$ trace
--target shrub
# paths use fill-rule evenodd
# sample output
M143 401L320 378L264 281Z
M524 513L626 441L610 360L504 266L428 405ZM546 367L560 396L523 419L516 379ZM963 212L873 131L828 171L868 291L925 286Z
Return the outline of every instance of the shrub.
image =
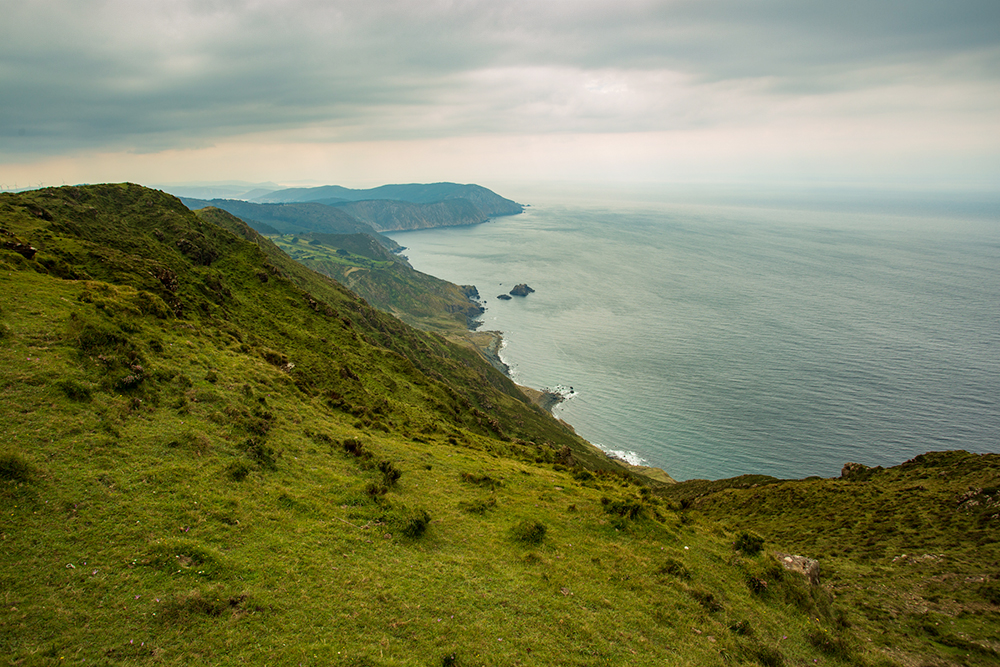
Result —
M606 497L602 497L601 501L606 513L616 515L628 519L635 519L642 515L644 508L643 504L634 500L612 500Z
M373 455L368 451L367 451L363 443L356 439L351 438L343 441L342 446L345 452L357 458L366 459L370 459Z
M228 477L234 481L243 481L248 476L252 469L246 461L240 460L230 464L226 469Z
M844 638L833 635L822 629L815 629L806 636L808 642L813 646L828 656L835 657L841 660L848 660L852 652L850 644Z
M688 592L707 612L712 613L722 610L722 605L713 593L701 587L690 588Z
M394 466L389 460L384 460L378 463L378 469L382 472L384 485L389 488L393 487L401 476L401 471Z
M19 455L11 453L0 454L0 478L7 481L25 483L30 481L33 473L31 466L22 459Z
M752 575L747 577L747 586L754 594L762 594L766 592L768 587L767 581Z
M277 470L277 455L274 449L262 441L256 438L249 438L244 445L244 450L248 457L255 461L262 469L273 470Z
M743 619L732 622L728 625L729 630L738 635L743 636L748 636L752 634L752 629L748 620Z
M75 380L69 379L63 379L56 383L58 388L63 391L66 396L72 400L83 402L88 402L92 399L91 389L87 386Z
M546 526L537 520L524 520L514 526L511 531L511 535L514 540L526 544L538 544L543 541L547 530Z
M501 487L503 483L501 479L494 478L487 474L483 474L463 473L461 478L464 482L492 490L495 490Z
M431 520L429 513L425 510L419 509L410 513L404 517L402 528L403 535L409 538L416 539L422 536L425 532Z
M459 508L467 512L475 514L483 514L496 506L496 498L491 496L489 499L459 503Z
M667 559L657 572L660 574L668 574L681 579L687 580L691 578L690 572L682 562L675 558L672 557Z
M734 545L734 549L748 556L754 556L758 554L762 551L764 540L760 535L747 531L743 531L738 535Z

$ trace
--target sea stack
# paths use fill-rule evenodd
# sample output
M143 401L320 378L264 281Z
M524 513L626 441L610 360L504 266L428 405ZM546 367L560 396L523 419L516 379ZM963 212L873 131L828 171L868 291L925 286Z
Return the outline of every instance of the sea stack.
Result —
M515 296L525 297L530 293L536 291L530 287L526 284L521 283L515 286L509 293L510 295Z

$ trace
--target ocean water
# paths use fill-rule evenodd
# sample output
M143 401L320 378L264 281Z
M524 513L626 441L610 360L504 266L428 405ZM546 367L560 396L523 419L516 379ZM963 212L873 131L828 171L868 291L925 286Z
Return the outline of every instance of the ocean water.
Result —
M950 218L946 212L894 214L893 210L807 210L800 201L793 207L672 203L548 201L529 207L525 213L476 226L392 233L416 269L459 284L475 284L484 300L483 329L503 331L505 344L501 354L516 382L538 388L572 388L572 396L554 410L590 442L631 461L661 467L677 479L718 478L753 472L787 478L838 475L845 461L888 466L936 449L1000 452L1000 221L989 215ZM537 292L504 302L495 298L523 281Z

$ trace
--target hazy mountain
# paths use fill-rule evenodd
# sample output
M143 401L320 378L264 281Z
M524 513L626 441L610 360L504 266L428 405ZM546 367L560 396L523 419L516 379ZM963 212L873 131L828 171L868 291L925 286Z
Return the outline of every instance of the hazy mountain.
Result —
M324 201L331 203L338 201L395 200L426 204L454 199L466 199L474 205L487 217L520 213L524 210L521 205L500 196L488 189L474 184L436 183L432 184L409 184L385 185L369 189L351 189L333 185L305 188L294 188L275 191L254 200L261 202L287 202Z

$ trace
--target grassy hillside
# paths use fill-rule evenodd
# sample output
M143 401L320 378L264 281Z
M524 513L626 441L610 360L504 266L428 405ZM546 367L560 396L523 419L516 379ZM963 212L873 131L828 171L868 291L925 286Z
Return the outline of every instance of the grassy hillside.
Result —
M468 291L457 285L414 270L409 264L375 244L364 242L368 235L300 235L294 236L271 237L272 241L293 259L314 270L335 279L366 299L373 306L398 317L409 324L418 328L452 334L463 334L468 330L469 318L479 314L482 310L468 298Z
M844 606L846 620L861 637L907 664L998 664L1000 652L1000 454L976 455L963 452L929 453L890 469L847 466L841 479L811 479L791 481L747 477L715 482L683 482L665 490L666 496L683 505L690 516L717 521L728 531L753 530L788 550L819 559L825 584Z
M730 509L715 520L705 497L663 495L673 488L646 483L609 461L541 410L531 407L516 387L470 352L374 310L344 288L296 263L234 217L211 211L197 216L172 197L126 183L0 195L0 383L4 395L0 457L0 658L10 664L621 665L994 664L995 655L971 638L960 656L955 639L914 635L912 644L888 651L887 642L900 634L891 618L863 620L858 601L845 601L836 587L816 586L779 565L772 551L798 548L794 531L779 532L763 522L769 513ZM901 591L871 587L870 604L886 604ZM984 601L980 623L995 628L996 602ZM739 520L743 517L765 535L763 551ZM836 495L835 507L853 508L857 493ZM941 535L964 539L945 522Z
M299 203L259 204L234 200L215 200L207 201L188 198L181 199L189 208L198 209L209 207L221 209L231 213L263 233L295 234L312 232L330 234L368 234L375 238L387 248L394 251L400 249L399 245L391 239L380 234L370 225L338 208L316 203Z

